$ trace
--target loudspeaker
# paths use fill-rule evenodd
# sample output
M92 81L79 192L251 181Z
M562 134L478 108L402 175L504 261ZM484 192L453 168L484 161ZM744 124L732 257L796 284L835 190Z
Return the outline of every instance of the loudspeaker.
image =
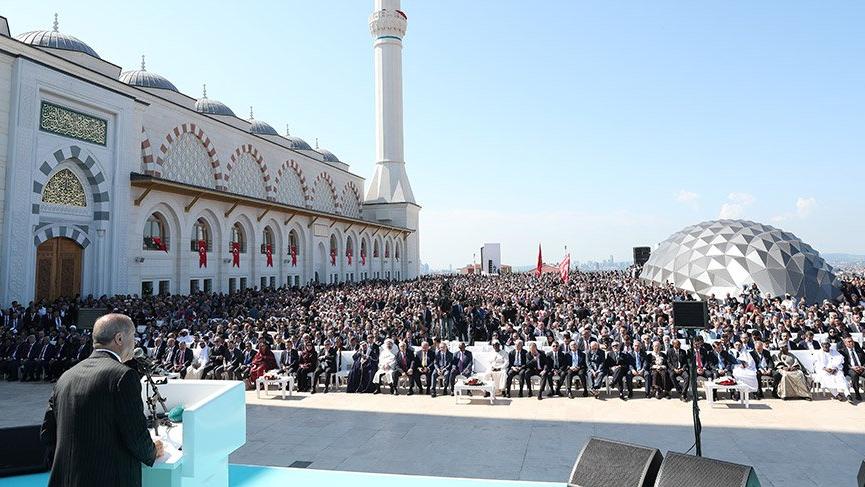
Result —
M635 266L642 266L649 260L651 252L651 247L633 247L633 258Z
M605 439L591 437L578 456L570 477L569 486L574 487L652 487L654 483L663 458L658 449Z
M47 456L47 450L40 440L40 425L24 426L0 429L0 477L4 477L48 471L49 460Z
M691 328L698 329L704 329L709 323L708 307L706 301L675 301L673 304L673 322L678 329L687 329Z
M674 452L668 452L662 463L658 473L656 487L760 487L760 484L752 467L703 457L692 456Z
M855 484L859 487L865 487L865 462L864 460L861 464L858 474L857 479L857 484Z
M108 313L108 308L80 308L78 312L78 328L84 329L82 328L92 329L97 319L102 316Z

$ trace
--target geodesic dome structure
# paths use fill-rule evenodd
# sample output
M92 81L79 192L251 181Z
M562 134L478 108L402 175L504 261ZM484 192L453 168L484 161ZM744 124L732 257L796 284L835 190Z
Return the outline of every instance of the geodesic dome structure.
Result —
M767 225L743 220L714 220L687 227L665 240L653 251L640 276L642 280L661 284L672 283L675 287L707 297L711 295L723 299L728 292L731 296L738 296L743 287L756 283L761 292L777 296L789 295L804 298L808 304L839 296L838 282L833 270L813 248L792 234Z

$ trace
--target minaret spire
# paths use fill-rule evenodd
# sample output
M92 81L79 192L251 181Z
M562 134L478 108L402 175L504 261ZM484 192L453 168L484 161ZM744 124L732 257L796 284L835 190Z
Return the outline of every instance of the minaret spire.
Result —
M141 56L141 69L142 71L146 71L145 60L145 56L143 53Z
M55 32L59 32L59 24L58 19L58 15L55 11L54 15L53 30Z

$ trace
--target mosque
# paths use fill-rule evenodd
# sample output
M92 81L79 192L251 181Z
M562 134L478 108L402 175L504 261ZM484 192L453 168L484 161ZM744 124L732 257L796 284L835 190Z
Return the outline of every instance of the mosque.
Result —
M102 57L89 44L60 30L55 16L53 28L11 35L7 19L0 16L0 299L0 304L81 295L213 292L230 292L246 288L383 279L400 280L417 278L419 270L418 206L406 175L403 149L402 44L408 21L397 0L377 0L368 22L374 45L376 116L376 169L369 185L332 152L278 131L250 111L248 120L204 92L199 99L180 92L168 78L147 69L143 57L137 69L125 70Z

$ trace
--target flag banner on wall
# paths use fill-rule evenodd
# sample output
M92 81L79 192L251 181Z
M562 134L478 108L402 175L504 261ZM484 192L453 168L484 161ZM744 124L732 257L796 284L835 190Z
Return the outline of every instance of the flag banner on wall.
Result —
M207 244L205 240L198 240L198 245L199 267L207 267Z
M232 267L240 267L240 242L231 242L232 263Z
M273 263L272 244L266 244L265 250L266 258L266 266L269 267L273 267Z
M352 261L353 253L351 249L347 249L346 256L348 265L352 265Z
M535 273L536 273L536 277L540 277L542 273L543 266L542 255L541 246L539 243L539 249L538 254L537 265Z
M361 249L360 255L361 265L365 265L366 263L366 253L365 249Z
M570 256L571 255L566 254L564 258L559 265L559 269L562 281L566 283L569 281Z
M296 246L292 245L290 248L291 264L293 267L297 265L297 250Z
M331 265L334 266L336 265L336 259L337 253L335 248L332 248L331 251L330 255L331 257Z

